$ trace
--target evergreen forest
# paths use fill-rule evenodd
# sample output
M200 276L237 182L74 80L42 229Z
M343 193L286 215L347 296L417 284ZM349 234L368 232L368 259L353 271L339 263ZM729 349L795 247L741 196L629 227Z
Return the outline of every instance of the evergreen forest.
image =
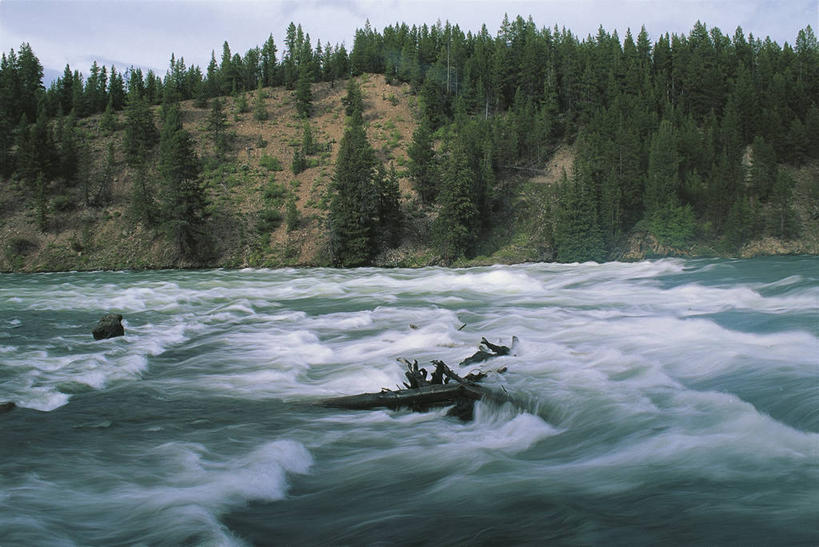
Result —
M351 49L311 39L298 24L290 23L280 51L273 37L240 55L225 42L203 70L172 54L166 73L92 65L85 74L67 65L62 76L44 86L42 65L26 42L0 57L0 187L5 196L0 221L22 207L28 222L44 235L64 229L58 215L103 210L115 201L113 181L128 180L127 212L118 222L173 249L171 266L233 266L261 264L219 248L225 229L240 232L244 243L246 224L229 218L252 214L256 245L274 246L270 232L297 233L310 227L320 244L312 256L275 263L342 266L456 264L518 246L508 260L602 261L621 258L636 237L650 242L650 255L736 255L754 239L798 240L814 236L819 219L819 43L810 25L799 31L792 46L746 34L739 27L730 35L698 21L687 35L599 31L582 38L565 28L537 26L532 19L505 17L496 34L464 32L454 23L357 29ZM371 143L375 126L361 84L377 76L397 91L383 100L412 102L410 128L402 159ZM264 150L265 142L239 143L234 128L240 122L274 129L285 124L300 135L289 143L292 157L251 156L251 148ZM239 212L218 196L242 170L262 170L269 179L259 191L265 205ZM293 191L279 181L283 162L295 178L306 170L325 169L328 181L310 216ZM319 94L339 90L338 140L315 134ZM10 235L2 245L7 269L15 269L38 242ZM557 180L539 183L560 150L572 151ZM293 119L278 120L268 112L274 98L293 106ZM423 248L423 258L390 262L383 257L410 248ZM94 223L70 228L89 241Z

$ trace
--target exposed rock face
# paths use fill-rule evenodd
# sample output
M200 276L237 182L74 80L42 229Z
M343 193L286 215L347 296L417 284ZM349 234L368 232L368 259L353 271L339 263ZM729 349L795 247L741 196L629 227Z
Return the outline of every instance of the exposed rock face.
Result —
M688 250L674 248L660 243L654 235L648 232L641 231L632 233L625 248L620 251L615 259L625 261L638 261L653 257L686 256L692 255Z
M105 314L99 321L92 332L94 339L98 340L116 337L124 335L124 328L121 322L122 322L123 316L119 314Z

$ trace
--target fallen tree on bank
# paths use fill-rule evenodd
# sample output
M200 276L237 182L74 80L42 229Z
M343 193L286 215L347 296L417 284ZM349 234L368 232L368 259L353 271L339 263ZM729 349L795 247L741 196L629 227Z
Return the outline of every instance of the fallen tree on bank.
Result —
M320 406L353 410L365 410L383 408L395 410L404 409L421 412L434 408L452 406L447 415L457 417L465 421L472 419L474 412L474 403L479 400L486 399L502 403L508 400L504 390L502 394L478 383L488 375L484 371L472 371L463 378L442 361L433 360L434 370L429 378L427 369L419 368L417 360L409 361L400 357L399 361L406 366L404 389L392 390L383 388L381 392L338 397L321 401ZM509 355L518 339L513 336L512 347L492 344L483 337L478 351L458 364L464 366L482 362L495 357ZM504 367L491 372L502 373L506 371Z

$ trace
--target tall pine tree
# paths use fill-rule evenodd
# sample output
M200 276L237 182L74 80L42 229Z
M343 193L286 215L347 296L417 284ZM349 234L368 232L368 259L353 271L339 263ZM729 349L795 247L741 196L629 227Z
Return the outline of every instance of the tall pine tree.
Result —
M207 202L206 196L200 181L200 166L190 134L183 128L180 109L177 103L163 104L163 118L159 146L159 172L162 184L161 197L161 208L163 225L183 258L191 260L205 259L210 248L205 229Z
M439 198L440 210L435 226L436 237L440 253L447 262L471 255L476 241L479 224L478 210L472 198L472 184L476 175L469 165L469 157L461 144L456 143L444 161L441 174L441 186Z
M379 206L378 191L375 183L377 160L365 132L360 100L355 102L353 91L353 97L347 96L348 104L354 105L339 147L334 178L332 182L332 195L329 214L330 248L332 260L335 265L344 267L366 265L376 253L376 224ZM351 89L358 87L353 83Z

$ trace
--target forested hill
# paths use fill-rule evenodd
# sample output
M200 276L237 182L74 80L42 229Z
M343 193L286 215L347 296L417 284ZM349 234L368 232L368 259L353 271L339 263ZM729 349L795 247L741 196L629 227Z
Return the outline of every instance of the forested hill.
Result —
M758 252L819 252L819 45L810 25L798 33L793 46L747 35L738 27L732 36L698 22L687 35L599 31L582 39L566 29L543 27L520 17L503 21L497 34L462 32L457 25L369 27L357 30L352 49L311 40L300 26L290 25L280 54L273 37L240 56L225 41L219 62L215 53L205 71L172 54L166 75L92 65L87 76L70 67L46 90L41 65L28 43L0 59L0 225L2 270L217 266L466 264L472 261L600 260L662 255L746 255Z

